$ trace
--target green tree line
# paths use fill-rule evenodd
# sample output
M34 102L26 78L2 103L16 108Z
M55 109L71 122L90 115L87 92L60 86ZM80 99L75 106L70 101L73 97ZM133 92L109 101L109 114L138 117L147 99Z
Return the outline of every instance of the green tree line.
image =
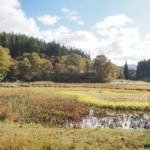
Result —
M91 60L89 55L85 54L84 52L79 49L73 48L68 48L57 43L53 42L47 43L36 38L30 37L23 35L19 35L11 33L4 33L4 32L0 34L0 81L14 81L18 80L25 81L37 81L42 80L46 81L67 82L108 82L119 78L121 73L122 73L121 69L114 64L104 55L99 55L93 60Z
M149 60L145 60L138 62L137 70L136 71L137 79L139 80L150 81L150 58Z
M23 55L23 53L30 53L35 52L39 54L37 55L45 55L49 57L52 56L63 56L68 55L74 53L82 56L83 57L89 58L91 57L87 54L86 54L80 49L69 47L62 46L58 43L55 42L55 40L51 42L46 43L46 42L37 38L31 37L21 34L7 33L3 32L1 33L0 34L0 45L5 48L8 48L10 51L10 56L11 54L12 58L16 58Z
M137 67L138 68L134 69L129 68L127 62L125 64L123 70L124 74L123 75L126 80L139 80L148 81L149 83L150 79L150 58L149 60L145 60L141 61L138 62Z

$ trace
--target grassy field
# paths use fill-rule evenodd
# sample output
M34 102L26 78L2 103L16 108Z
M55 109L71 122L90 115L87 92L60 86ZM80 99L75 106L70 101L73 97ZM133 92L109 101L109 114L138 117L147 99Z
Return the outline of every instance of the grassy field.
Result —
M141 150L145 149L146 147L150 145L150 131L148 130L124 130L116 129L118 130L96 129L66 129L52 128L48 128L40 127L40 125L24 125L24 127L19 129L19 125L15 124L0 123L0 149L15 150L24 150L28 149L41 150L102 150L125 150L129 149L134 150L140 149Z
M150 130L125 130L117 129L113 130L95 129L65 129L59 128L64 124L66 120L74 122L78 122L82 120L82 118L88 115L90 109L97 111L99 116L105 115L106 112L111 111L122 113L126 113L141 114L145 113L150 114L150 85L148 84L119 83L103 84L69 84L45 82L35 82L31 83L0 83L0 149L25 149L66 150L75 149L80 150L113 149L148 149L148 145L150 145Z

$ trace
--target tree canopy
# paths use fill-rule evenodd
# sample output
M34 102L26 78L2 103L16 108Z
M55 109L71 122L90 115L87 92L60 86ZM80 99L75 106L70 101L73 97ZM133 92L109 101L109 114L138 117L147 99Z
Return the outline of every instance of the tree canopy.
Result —
M0 45L4 47L5 48L7 47L10 51L10 56L11 54L12 58L16 58L24 54L25 53L30 53L35 52L39 54L37 55L41 55L44 54L48 57L53 56L59 56L57 57L68 55L74 53L72 54L77 54L82 56L83 57L91 59L89 55L85 53L80 49L69 47L65 47L64 45L60 45L60 44L55 42L55 40L51 42L46 43L46 42L37 38L31 37L26 36L26 35L21 34L7 33L3 32L1 33L0 34Z
M11 56L9 54L9 50L6 48L2 48L4 47L0 46L0 81L1 81L6 77L8 70L9 72L9 67L11 63L10 58L11 60Z
M17 80L26 81L36 81L43 80L47 81L68 82L108 82L117 79L120 75L120 69L109 60L107 58L105 55L98 55L93 61L89 58L91 57L82 51L82 50L74 48L69 48L59 44L54 41L47 43L46 42L33 37L29 37L25 35L19 35L11 33L6 33L2 32L4 33L0 33L0 45L2 45L0 48L0 81L4 80L13 81Z
M150 81L150 58L149 60L145 60L138 62L138 64L136 74L138 80L141 80Z
M129 71L127 61L126 62L124 66L124 76L127 81L129 78Z

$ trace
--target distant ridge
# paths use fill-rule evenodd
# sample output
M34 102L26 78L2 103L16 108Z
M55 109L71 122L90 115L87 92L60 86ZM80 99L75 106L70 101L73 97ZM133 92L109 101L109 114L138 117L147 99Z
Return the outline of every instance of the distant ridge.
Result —
M137 65L133 64L128 64L128 68L131 69L135 69L136 70L137 69ZM121 66L119 67L123 69L124 67L125 66Z

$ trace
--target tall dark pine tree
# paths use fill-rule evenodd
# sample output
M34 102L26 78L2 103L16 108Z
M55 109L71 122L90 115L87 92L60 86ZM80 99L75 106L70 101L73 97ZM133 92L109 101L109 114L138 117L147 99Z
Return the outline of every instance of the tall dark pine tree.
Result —
M127 81L129 78L129 71L127 61L126 62L124 66L124 76Z

